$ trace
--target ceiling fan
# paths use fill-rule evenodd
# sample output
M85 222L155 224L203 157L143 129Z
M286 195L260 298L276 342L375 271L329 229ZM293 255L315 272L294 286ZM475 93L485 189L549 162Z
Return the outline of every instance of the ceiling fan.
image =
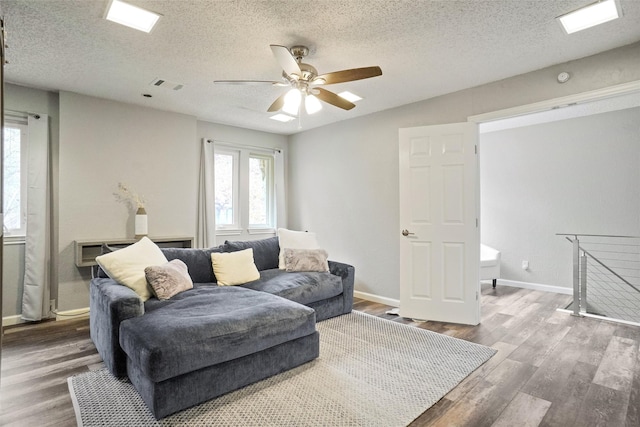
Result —
M217 84L248 85L257 85L266 84L276 86L289 86L293 88L277 98L266 111L271 112L282 110L291 115L298 115L303 97L306 114L313 114L322 108L320 100L345 110L349 110L355 107L354 103L347 100L334 93L318 86L341 83L370 78L382 75L380 67L376 66L343 70L319 75L314 67L301 61L310 53L308 47L299 45L289 48L278 45L269 45L276 59L283 70L281 81L229 80L218 80L213 82Z

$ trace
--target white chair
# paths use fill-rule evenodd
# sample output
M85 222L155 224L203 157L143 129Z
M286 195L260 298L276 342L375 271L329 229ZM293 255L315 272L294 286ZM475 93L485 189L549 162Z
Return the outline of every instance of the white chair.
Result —
M500 276L500 268L501 252L488 246L481 244L480 280L492 280L492 284L495 289L497 280Z

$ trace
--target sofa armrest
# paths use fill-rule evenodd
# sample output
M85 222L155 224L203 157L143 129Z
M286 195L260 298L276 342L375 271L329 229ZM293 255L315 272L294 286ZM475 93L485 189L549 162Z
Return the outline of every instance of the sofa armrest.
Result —
M353 302L354 286L355 268L351 265L329 260L329 269L331 274L341 277L343 288L344 304L343 313L348 313L352 311Z
M115 376L126 376L126 355L122 350L119 343L119 330L121 322L127 319L143 315L144 311L143 303L136 293L128 287L121 285L109 278L93 278L90 283L90 336L109 371Z

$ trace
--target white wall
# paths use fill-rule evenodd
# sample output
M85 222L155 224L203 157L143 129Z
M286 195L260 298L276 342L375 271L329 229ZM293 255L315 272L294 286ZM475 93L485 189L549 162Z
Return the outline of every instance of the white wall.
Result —
M547 68L497 82L304 132L290 137L289 224L291 228L317 231L321 245L326 247L332 259L353 263L356 269L356 290L392 300L399 300L399 244L400 232L398 198L398 128L467 121L469 116L601 88L630 81L640 80L640 42L594 56ZM556 77L560 71L569 71L574 77L564 85L557 84Z
M555 286L572 287L572 248L570 243L555 233L607 234L640 236L640 107L483 134L480 138L480 156L482 215L482 242L502 251L501 278L511 280ZM528 260L531 268L525 272L521 267L522 260Z
M60 92L59 228L59 271L58 310L69 310L88 306L89 269L76 267L74 261L74 240L130 238L134 236L133 221L134 213L114 197L118 182L126 183L146 198L149 236L195 236L198 175L200 147L196 137L196 118L67 92Z

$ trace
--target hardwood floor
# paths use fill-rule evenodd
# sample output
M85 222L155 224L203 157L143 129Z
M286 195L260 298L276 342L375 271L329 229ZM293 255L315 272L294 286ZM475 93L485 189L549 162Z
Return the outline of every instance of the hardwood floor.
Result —
M638 350L640 328L586 318L577 318L555 310L569 303L569 296L500 286L482 285L482 323L475 327L435 322L419 323L384 313L391 307L357 299L353 308L373 315L493 347L498 353L412 423L411 427L428 426L625 426L640 426L640 356ZM2 381L0 388L0 426L75 426L75 418L65 378L78 373L102 367L102 363L89 337L88 318L6 328L3 342Z

